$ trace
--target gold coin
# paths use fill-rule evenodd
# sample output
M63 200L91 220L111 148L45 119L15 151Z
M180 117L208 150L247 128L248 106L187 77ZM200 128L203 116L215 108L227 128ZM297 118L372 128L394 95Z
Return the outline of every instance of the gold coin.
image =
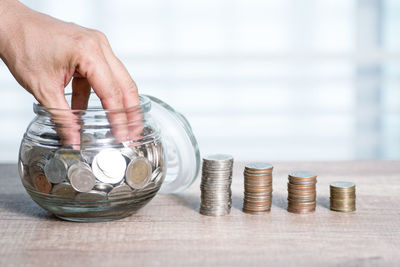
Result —
M150 163L146 158L142 157L138 157L131 161L128 166L126 172L126 183L134 189L139 189L145 187L151 177L151 172L152 172Z

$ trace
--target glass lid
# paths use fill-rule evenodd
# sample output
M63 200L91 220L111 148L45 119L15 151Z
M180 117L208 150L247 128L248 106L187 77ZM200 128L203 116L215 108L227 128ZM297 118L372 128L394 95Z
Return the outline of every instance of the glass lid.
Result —
M146 95L151 101L151 108L150 113L155 122L159 125L164 143L166 147L167 162L167 171L165 179L161 188L160 192L165 194L181 192L190 186L194 182L198 175L200 167L200 154L197 142L193 134L191 126L185 117L163 101L153 96Z

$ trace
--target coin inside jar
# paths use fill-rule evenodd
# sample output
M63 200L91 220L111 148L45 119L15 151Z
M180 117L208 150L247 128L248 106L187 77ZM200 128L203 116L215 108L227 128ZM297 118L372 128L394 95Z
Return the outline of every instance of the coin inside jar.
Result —
M126 171L126 181L128 185L134 189L139 189L144 187L149 181L151 177L152 172L152 168L150 163L147 158L142 157L138 157L134 159L129 163L129 164Z
M126 168L126 162L124 157L119 151L115 149L110 148L106 149L100 151L94 158L92 164L92 168L93 172L97 179L104 183L108 183L113 184L119 183L124 177Z
M131 187L126 184L122 184L122 185L117 186L112 189L108 194L108 198L111 199L118 199L118 198L131 195L133 191L132 191Z
M67 177L67 170L68 166L67 165L62 159L55 157L54 157L49 160L46 163L44 167L44 172L47 178L51 183L55 183L57 184L63 182Z
M105 183L96 183L94 187L94 190L106 192L107 193L111 191L114 187L112 185Z
M72 186L68 183L59 183L61 184L56 184L51 191L51 194L60 196L64 197L73 198L76 194L76 192Z
M80 161L81 155L82 157L81 152L80 150L68 149L59 149L56 153L55 157L57 157L63 161L68 165L66 166L70 166Z
M44 174L39 174L34 177L35 185L36 189L42 193L49 194L52 188L52 185L48 180Z
M74 189L79 192L87 192L91 190L94 187L95 183L95 178L92 172L86 168L76 168L75 170L71 172L71 174L69 178L71 184Z

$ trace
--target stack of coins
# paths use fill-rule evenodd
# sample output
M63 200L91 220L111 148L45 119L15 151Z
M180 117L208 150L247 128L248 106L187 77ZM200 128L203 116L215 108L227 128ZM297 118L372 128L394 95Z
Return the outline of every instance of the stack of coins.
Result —
M270 211L271 207L272 199L272 177L273 165L266 163L252 163L245 166L244 175L244 195L243 212L253 214L261 214Z
M200 189L201 187L201 202L200 213L204 215L215 216L222 216L230 213L231 205L231 187L232 177L233 157L228 155L217 154L215 155L211 155L203 158L202 179Z
M351 182L344 182L340 181L338 182L334 182L330 184L330 209L335 211L346 212L356 211L356 191L355 184Z
M316 205L316 190L317 176L315 173L308 171L295 171L290 173L288 179L289 179L288 186L288 206L287 211L294 213L306 213L315 211Z

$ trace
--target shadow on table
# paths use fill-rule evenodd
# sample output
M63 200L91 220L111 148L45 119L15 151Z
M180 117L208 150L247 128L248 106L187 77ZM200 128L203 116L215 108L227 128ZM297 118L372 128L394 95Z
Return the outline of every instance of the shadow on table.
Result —
M0 208L2 211L3 215L10 213L10 215L15 216L16 213L21 216L39 218L54 220L59 220L55 216L39 207L33 200L29 198L26 193L20 192L22 193L0 194Z
M200 203L200 197L192 194L172 194L168 196L173 199L173 201L179 205L185 206L186 207L190 209L195 211L199 211Z
M272 207L277 207L283 210L287 210L287 194L277 193L278 192L273 192Z
M329 197L325 196L318 196L317 194L317 206L321 206L327 209L330 209L330 202Z

